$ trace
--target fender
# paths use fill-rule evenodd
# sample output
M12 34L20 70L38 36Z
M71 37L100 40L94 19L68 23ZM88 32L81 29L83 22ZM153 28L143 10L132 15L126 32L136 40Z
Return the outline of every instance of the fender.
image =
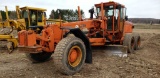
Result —
M77 37L81 39L84 43L86 48L86 58L85 62L88 63L92 63L92 53L91 46L89 40L83 32L78 28L74 28L72 29L68 29L71 30L67 33L72 33L73 34Z

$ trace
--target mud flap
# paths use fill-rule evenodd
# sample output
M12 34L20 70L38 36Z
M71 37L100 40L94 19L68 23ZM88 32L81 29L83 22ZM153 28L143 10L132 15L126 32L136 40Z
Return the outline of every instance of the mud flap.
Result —
M86 58L85 62L88 63L92 63L92 53L91 46L89 40L82 31L78 28L73 28L75 29L70 29L70 32L68 33L71 33L75 35L75 36L79 38L84 42L86 49Z

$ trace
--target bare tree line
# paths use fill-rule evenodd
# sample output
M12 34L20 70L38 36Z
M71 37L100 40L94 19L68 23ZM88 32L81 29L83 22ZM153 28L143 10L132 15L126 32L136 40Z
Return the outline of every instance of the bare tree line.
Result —
M129 22L130 21L134 23L138 23L149 24L160 24L160 19L148 18L129 18Z

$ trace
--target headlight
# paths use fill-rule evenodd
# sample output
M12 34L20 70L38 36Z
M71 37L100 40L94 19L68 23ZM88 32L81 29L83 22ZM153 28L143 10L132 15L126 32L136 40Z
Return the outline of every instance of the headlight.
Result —
M78 24L77 26L76 24L75 28L79 28Z

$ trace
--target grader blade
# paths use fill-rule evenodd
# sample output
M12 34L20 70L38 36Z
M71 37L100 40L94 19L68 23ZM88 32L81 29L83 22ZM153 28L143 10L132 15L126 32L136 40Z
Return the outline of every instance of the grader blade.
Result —
M121 57L127 57L127 47L126 46L116 45L107 45L107 46L93 47L92 46L93 51L98 52L103 52L104 53L108 56L114 56L115 55Z
M120 57L127 57L127 47L119 45L112 45L110 46L110 45L105 47L108 47L106 49L108 50L105 50L109 52L107 53L110 55L118 55Z

